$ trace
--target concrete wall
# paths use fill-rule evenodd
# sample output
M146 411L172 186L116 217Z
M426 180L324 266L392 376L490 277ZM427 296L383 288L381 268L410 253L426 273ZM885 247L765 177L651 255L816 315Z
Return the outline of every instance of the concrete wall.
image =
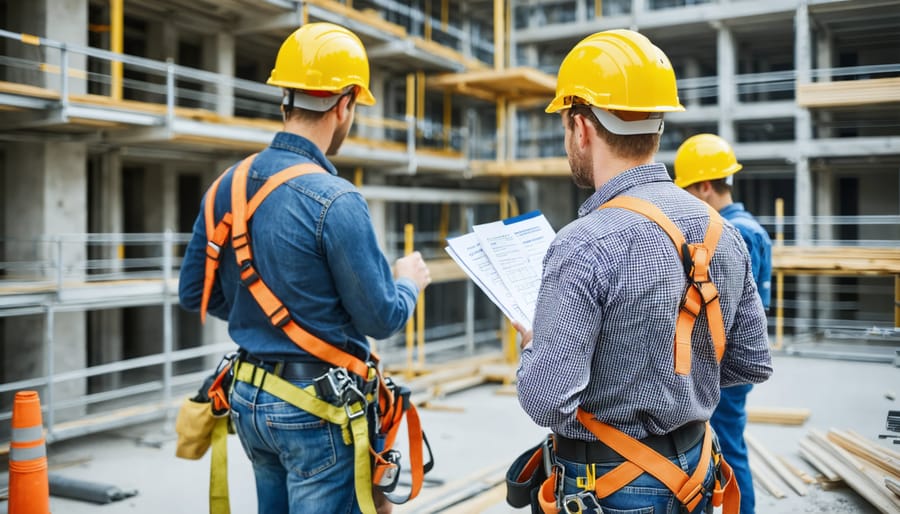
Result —
M71 143L17 143L6 147L5 153L3 193L4 224L2 233L4 237L13 240L33 242L7 248L5 260L43 262L47 278L56 279L60 262L64 280L79 280L84 276L80 266L86 259L85 245L79 242L65 242L61 245L42 242L61 234L83 234L87 231L86 176L86 149L84 145ZM48 332L48 316L24 316L5 319L3 338L4 358L3 363L6 381L42 376L46 371L45 337L52 336L55 372L83 368L86 362L86 318L83 312L55 313L52 320L52 331ZM79 379L57 385L54 390L56 399L77 398L85 393L85 381Z

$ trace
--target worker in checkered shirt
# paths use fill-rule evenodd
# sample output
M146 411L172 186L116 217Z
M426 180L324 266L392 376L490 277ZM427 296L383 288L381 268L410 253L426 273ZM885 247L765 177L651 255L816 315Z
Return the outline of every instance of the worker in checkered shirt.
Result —
M612 493L591 497L589 470L599 477L628 460L608 448L578 417L579 411L656 450L689 474L699 467L706 425L719 400L720 386L765 382L773 371L767 339L766 317L741 234L725 222L709 267L709 276L717 288L726 345L718 362L706 313L699 315L690 336L689 374L676 374L673 342L687 280L681 254L661 226L644 215L621 208L598 208L617 197L633 197L653 204L677 227L688 243L701 243L714 216L705 204L674 184L664 165L653 161L663 128L662 113L683 110L678 100L674 73L666 55L643 35L625 29L596 33L577 44L560 66L556 97L546 111L559 113L565 132L565 147L575 185L595 191L578 210L578 218L560 230L545 256L543 275L532 329L517 324L522 346L517 386L520 405L538 425L551 428L556 440L555 467L563 477L557 499L574 499L582 512L600 512L594 505L617 512L643 512L652 507L655 513L712 512L713 464L699 491L705 497L689 510L656 478L646 472Z

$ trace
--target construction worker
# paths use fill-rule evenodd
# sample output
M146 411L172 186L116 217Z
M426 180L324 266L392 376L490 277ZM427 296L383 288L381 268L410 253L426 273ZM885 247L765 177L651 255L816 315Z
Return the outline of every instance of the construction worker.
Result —
M537 499L543 512L712 512L712 505L723 503L725 514L736 512L738 499L727 466L720 458L707 423L718 401L720 386L763 382L773 373L766 335L766 317L751 273L751 263L740 234L703 203L673 184L664 165L653 162L663 127L663 112L681 111L673 69L666 55L643 35L629 30L611 30L591 35L575 45L560 65L555 96L545 111L560 114L565 133L565 147L575 185L595 191L578 209L579 218L560 230L547 252L532 330L517 324L522 346L517 385L520 404L536 423L553 430L550 475L541 487Z
M347 440L365 437L365 426L358 432L350 402L340 395L372 393L364 389L373 358L367 336L383 339L403 328L414 309L418 295L432 281L427 267L418 251L397 260L392 269L379 247L364 197L351 183L341 177L326 156L337 153L353 123L356 104L373 105L376 101L369 89L369 63L364 46L353 32L331 23L309 23L294 32L282 44L268 83L283 88L282 107L284 127L267 148L227 170L213 193L205 196L181 269L179 292L182 306L227 320L229 333L240 348L230 400L231 416L245 451L254 466L259 513L357 512L390 512L391 506L370 482L354 482L366 468L354 463L355 456L369 462L369 447L356 447ZM271 191L257 207L248 201L281 171L298 170L293 177ZM207 223L221 223L225 214L232 223L230 244L214 245ZM344 418L344 427L326 421L316 409ZM337 361L362 365L361 377L354 375L354 368L335 365ZM258 291L267 286L277 303ZM308 410L295 406L303 400L316 408ZM219 265L213 280L205 267ZM203 293L205 279L212 280L209 293ZM209 220L203 214L213 200ZM252 259L240 256L252 250ZM362 405L377 405L359 398Z
M763 228L741 203L732 201L733 175L743 168L738 162L732 148L724 139L712 134L698 134L687 139L678 149L674 164L675 184L712 206L725 219L732 223L739 231L750 254L753 277L765 309L769 308L771 293L771 240ZM741 514L753 514L755 510L755 498L746 445L743 436L747 419L746 400L753 384L742 384L721 389L719 403L711 417L710 422L718 437L724 457L731 466L741 490Z

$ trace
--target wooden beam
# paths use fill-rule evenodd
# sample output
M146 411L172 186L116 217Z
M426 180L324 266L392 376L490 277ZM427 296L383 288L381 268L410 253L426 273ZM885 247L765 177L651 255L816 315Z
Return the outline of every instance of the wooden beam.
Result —
M806 408L759 407L747 407L748 421L752 423L767 423L787 425L802 425L809 417L811 413L810 409Z
M900 77L844 81L821 82L798 85L796 95L798 105L806 108L841 107L893 103L900 102Z
M805 496L807 492L805 484L768 451L756 437L745 431L744 438L750 448L758 454L772 470L794 490L799 496Z

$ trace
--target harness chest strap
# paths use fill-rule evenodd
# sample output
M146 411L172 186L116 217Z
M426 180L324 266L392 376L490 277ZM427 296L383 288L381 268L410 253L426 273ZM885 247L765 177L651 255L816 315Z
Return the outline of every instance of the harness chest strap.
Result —
M680 307L676 324L674 352L675 372L680 375L686 375L690 373L692 353L691 348L691 338L696 319L703 310L705 312L716 355L717 361L721 361L724 354L726 339L718 292L715 284L711 282L709 275L709 266L723 230L723 219L712 207L708 206L709 222L703 243L697 244L688 244L680 230L657 206L645 200L633 197L619 196L601 205L598 209L611 208L622 208L641 214L660 226L673 242L682 261L688 280L688 285Z

